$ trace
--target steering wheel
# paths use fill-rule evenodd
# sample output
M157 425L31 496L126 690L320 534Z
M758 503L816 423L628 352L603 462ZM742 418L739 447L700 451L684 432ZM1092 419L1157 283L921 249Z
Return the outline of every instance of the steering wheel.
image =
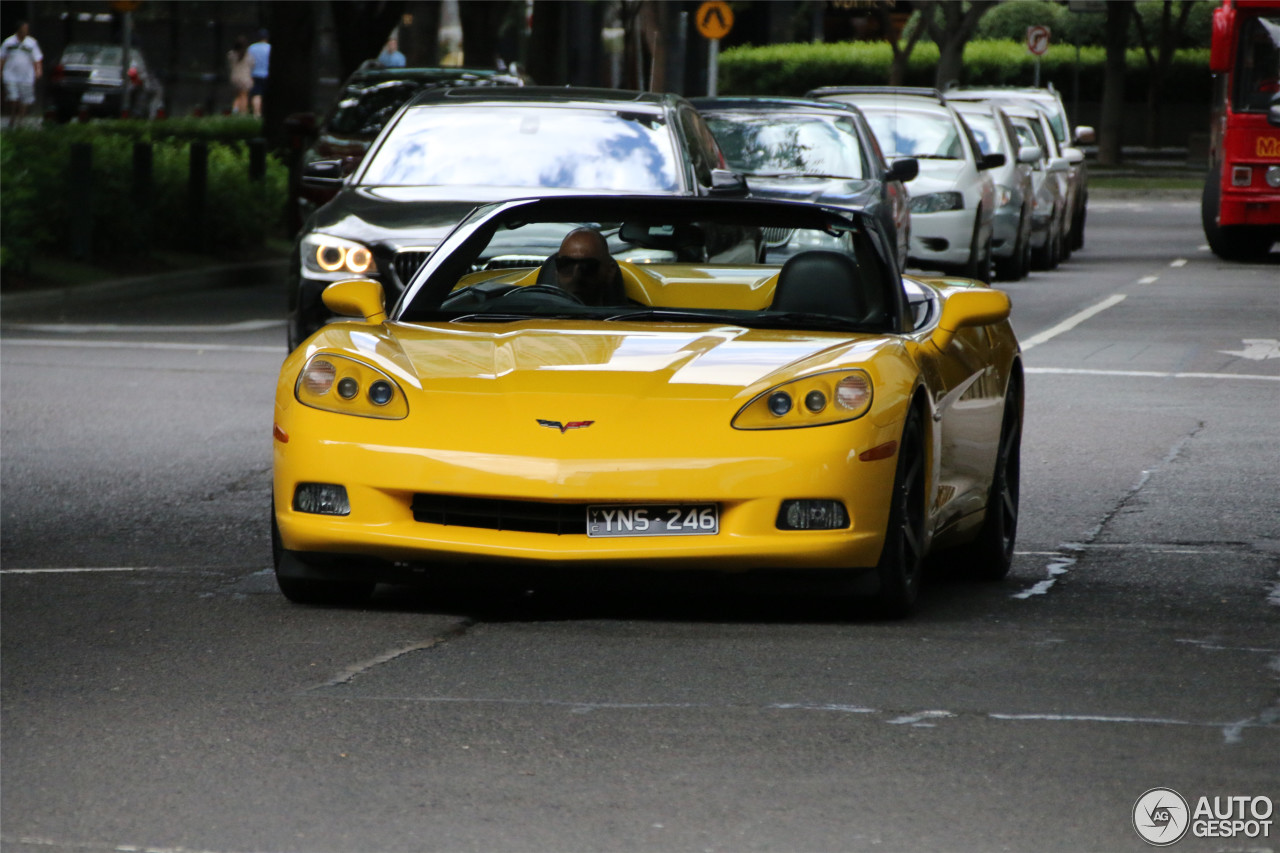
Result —
M529 294L535 294L546 295L572 302L579 305L586 305L577 296L558 286L549 284L534 284L521 287L516 287L497 298L502 299Z

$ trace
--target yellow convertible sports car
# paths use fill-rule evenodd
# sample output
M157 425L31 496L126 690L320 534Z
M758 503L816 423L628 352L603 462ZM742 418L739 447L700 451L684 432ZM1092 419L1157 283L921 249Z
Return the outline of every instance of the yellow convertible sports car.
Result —
M386 308L378 283L359 279L329 285L323 300L343 320L326 325L289 355L280 374L274 411L273 540L277 582L289 600L311 603L359 601L377 584L490 569L607 572L611 569L792 570L838 581L837 588L869 597L888 615L905 616L916 604L926 555L939 551L973 575L998 580L1010 569L1017 518L1023 383L1020 349L1008 322L1010 303L1005 293L961 279L903 279L875 220L854 211L778 201L635 196L567 196L509 201L477 208L435 251L394 307Z

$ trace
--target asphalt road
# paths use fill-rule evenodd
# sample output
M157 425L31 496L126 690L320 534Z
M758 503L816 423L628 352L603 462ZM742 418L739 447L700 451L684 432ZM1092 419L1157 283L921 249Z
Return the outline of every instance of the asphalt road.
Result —
M881 623L801 592L693 586L653 579L579 591L419 592L385 588L367 609L303 608L285 602L271 579L267 520L272 393L283 350L282 291L247 273L236 287L4 302L0 373L3 538L0 542L0 848L6 853L124 850L164 853L419 851L1117 851L1149 849L1133 827L1135 801L1152 787L1173 788L1194 812L1200 797L1280 798L1280 263L1222 264L1205 248L1194 201L1167 197L1093 199L1086 247L1060 268L1008 286L1028 368L1021 528L1014 571L1004 583L980 584L933 578L917 618ZM1280 850L1280 813L1272 813L1268 837L1184 838L1175 851Z

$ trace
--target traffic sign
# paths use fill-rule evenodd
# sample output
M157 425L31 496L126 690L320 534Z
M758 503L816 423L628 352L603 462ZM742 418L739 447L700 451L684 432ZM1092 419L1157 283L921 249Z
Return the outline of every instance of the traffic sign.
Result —
M1050 28L1042 25L1035 25L1027 28L1026 35L1026 42L1029 52L1037 56L1041 56L1047 51L1050 40Z
M696 14L696 23L699 33L706 38L716 40L724 38L731 30L734 20L734 16L728 4L722 0L708 0L700 5Z

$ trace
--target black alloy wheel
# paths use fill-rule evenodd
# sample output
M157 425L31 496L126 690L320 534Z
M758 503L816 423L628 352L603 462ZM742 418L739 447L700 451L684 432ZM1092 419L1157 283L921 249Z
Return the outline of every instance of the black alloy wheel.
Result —
M924 555L926 490L924 432L919 409L912 407L905 422L899 448L890 512L882 554L876 568L880 587L875 598L876 609L884 616L890 618L904 618L913 612L918 600L923 573Z

